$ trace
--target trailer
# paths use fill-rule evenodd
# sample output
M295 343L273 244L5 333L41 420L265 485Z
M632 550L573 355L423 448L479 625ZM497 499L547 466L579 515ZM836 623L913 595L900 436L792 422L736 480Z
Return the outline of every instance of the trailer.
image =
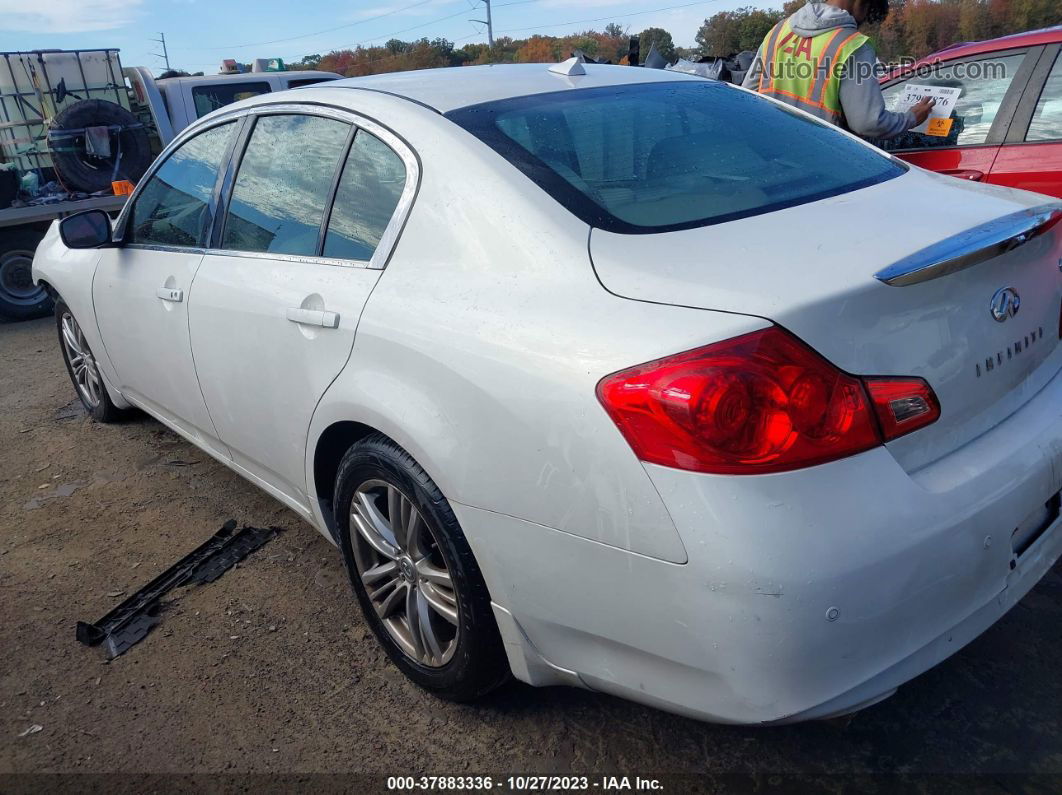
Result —
M31 282L32 255L53 220L82 210L100 209L117 214L130 191L160 151L186 126L214 109L243 98L340 77L332 72L280 71L263 58L257 71L227 74L154 78L146 67L123 68L116 48L0 52L0 321L34 317L51 310L50 296Z
M147 126L133 114L117 49L81 49L0 52L0 319L20 319L35 316L50 309L50 298L31 282L31 263L36 246L53 220L88 208L119 212L126 196L114 194L113 183L138 180L155 155Z

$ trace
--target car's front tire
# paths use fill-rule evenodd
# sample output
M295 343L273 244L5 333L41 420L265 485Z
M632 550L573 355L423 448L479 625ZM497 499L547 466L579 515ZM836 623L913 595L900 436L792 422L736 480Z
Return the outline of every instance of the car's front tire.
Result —
M55 314L60 345L64 361L77 395L88 412L97 421L103 423L117 422L127 414L113 403L107 391L93 354L76 319L66 303L60 299L55 302Z
M393 662L415 683L441 697L456 701L469 701L498 687L509 677L509 670L484 581L455 515L436 485L404 449L379 433L356 443L344 456L337 472L334 508L339 538L352 586L369 625Z

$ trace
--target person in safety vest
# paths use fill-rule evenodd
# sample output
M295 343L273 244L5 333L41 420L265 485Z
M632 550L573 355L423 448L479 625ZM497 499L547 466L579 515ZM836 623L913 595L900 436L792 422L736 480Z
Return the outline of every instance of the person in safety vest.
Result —
M886 110L875 67L876 56L867 36L856 31L859 24L882 20L888 14L888 0L810 0L793 14L776 25L763 41L742 85L796 107L866 138L891 138L925 122L934 101L927 98L901 114Z

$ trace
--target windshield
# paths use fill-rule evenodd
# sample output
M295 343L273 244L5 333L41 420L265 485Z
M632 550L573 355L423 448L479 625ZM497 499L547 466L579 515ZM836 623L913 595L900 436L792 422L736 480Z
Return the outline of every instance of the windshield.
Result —
M592 226L620 233L661 232L729 221L837 195L900 176L904 167L832 128L774 103L714 81L685 81L614 86L525 96L458 109L445 114L503 156L568 209Z

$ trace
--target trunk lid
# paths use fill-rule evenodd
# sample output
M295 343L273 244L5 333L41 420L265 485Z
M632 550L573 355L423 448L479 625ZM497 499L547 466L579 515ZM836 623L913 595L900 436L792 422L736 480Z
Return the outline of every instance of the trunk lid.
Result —
M971 184L915 169L904 176L854 192L771 213L685 231L628 236L593 229L590 240L590 256L603 287L625 298L760 316L789 329L845 371L861 375L920 376L928 381L941 401L942 413L937 423L889 443L890 450L909 472L944 456L998 424L1044 387L1062 366L1059 330L1062 295L1062 222L1010 250L984 248L1000 227L999 218L1062 204L1032 193ZM926 275L895 278L893 287L884 282L890 268L917 254L923 262L953 259L971 244L983 252L972 265L959 259L925 280L898 285ZM1015 294L1021 298L1018 311L1001 322L992 315L993 300L1005 310Z

